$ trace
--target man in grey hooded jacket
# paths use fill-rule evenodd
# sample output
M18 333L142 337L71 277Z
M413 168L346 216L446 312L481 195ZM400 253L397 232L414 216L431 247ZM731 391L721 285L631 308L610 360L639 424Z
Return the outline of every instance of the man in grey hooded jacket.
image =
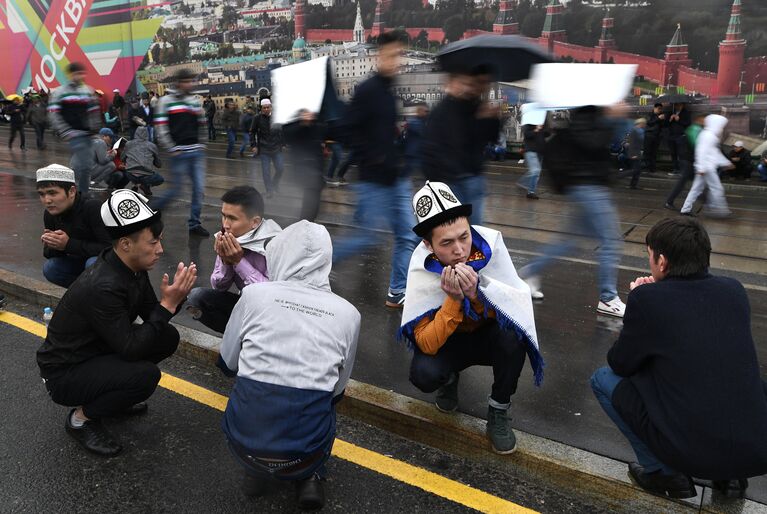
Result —
M222 424L233 456L247 470L243 492L252 496L263 494L272 479L293 481L297 486L299 507L303 509L321 508L324 503L322 480L335 436L335 404L341 399L354 363L361 318L356 308L331 291L329 283L332 249L330 236L323 226L302 220L286 228L270 242L266 249L266 259L271 281L250 285L244 289L226 328L221 346L219 366L226 372L236 373L237 379L230 396Z
M147 127L140 126L135 129L134 138L126 143L123 155L125 166L125 171L116 171L115 175L120 174L120 182L115 187L120 188L124 187L130 182L135 183L145 196L151 196L151 186L156 186L164 183L164 177L157 172L156 168L162 167L157 146L149 140L149 132Z

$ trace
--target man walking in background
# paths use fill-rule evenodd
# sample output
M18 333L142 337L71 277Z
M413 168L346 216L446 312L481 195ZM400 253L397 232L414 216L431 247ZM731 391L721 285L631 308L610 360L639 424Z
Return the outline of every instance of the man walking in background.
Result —
M197 76L190 69L182 69L177 74L175 80L175 89L170 90L159 102L155 118L155 124L159 143L170 155L169 166L173 181L163 195L156 197L155 209L161 210L179 194L185 177L190 177L192 184L192 195L188 228L190 234L208 238L210 234L201 224L201 213L205 182L205 146L201 141L205 134L206 126L205 114L197 98L191 94Z

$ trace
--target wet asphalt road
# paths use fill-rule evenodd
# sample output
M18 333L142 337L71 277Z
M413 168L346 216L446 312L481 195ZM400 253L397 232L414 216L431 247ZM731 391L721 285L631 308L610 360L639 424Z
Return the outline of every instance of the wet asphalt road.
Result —
M585 240L576 254L550 268L542 277L546 300L536 305L536 320L543 353L548 364L543 388L533 388L531 372L525 370L513 402L514 427L626 462L632 458L630 448L599 407L590 390L587 378L604 360L621 327L621 321L594 313L597 299L595 245ZM361 341L353 378L428 401L431 397L416 390L407 380L409 352L392 337L399 325L399 313L382 307L388 281L389 237L382 233L382 245L334 268L333 290L350 300L363 314ZM727 195L738 219L725 221L702 219L712 237L713 250L712 272L736 277L747 286L752 308L752 330L764 372L767 354L767 233L764 229L767 210L767 191L739 187ZM52 161L67 162L68 156L57 143L43 154L0 151L0 266L41 279L42 257L38 239L41 228L41 210L34 194L33 176L35 167ZM570 211L564 199L543 190L540 201L527 201L513 184L523 171L508 164L489 167L488 225L503 231L516 266L521 267L539 252L545 242L561 233ZM619 293L625 299L631 279L648 271L643 239L650 226L670 213L661 208L666 191L672 184L662 176L641 179L642 191L627 191L620 184L614 191L625 241L619 276ZM171 270L179 260L193 260L199 264L202 284L212 268L213 258L209 240L188 237L184 228L189 204L179 202L165 213L166 224L165 257L152 276ZM228 187L248 182L261 190L260 169L250 160L223 160L221 144L211 145L203 222L213 231L218 224L217 199ZM319 221L325 223L334 238L344 235L352 221L352 196L347 188L325 189ZM462 375L460 410L483 418L491 379L489 370L475 367ZM281 195L267 202L267 214L287 224L300 208L300 191L289 184L289 175ZM751 480L750 497L767 504L767 479ZM175 320L199 329L203 328L184 314Z
M221 412L161 387L149 400L150 410L145 416L105 422L114 435L120 439L125 449L120 456L107 460L87 454L63 431L66 408L52 404L39 378L33 355L41 341L38 337L0 322L0 397L5 419L0 436L0 469L4 470L0 486L0 513L118 512L123 513L179 513L297 512L293 487L289 484L275 484L264 498L248 499L238 491L241 471L231 459L220 426ZM510 474L402 439L342 416L337 424L339 439L410 464L534 510L553 513L614 512L618 505L609 505L578 497L577 492L556 491L521 474ZM326 513L461 513L475 511L439 495L433 494L334 456L329 462ZM231 380L178 356L161 363L164 372L225 395L231 387ZM26 315L31 312L14 301L11 309Z

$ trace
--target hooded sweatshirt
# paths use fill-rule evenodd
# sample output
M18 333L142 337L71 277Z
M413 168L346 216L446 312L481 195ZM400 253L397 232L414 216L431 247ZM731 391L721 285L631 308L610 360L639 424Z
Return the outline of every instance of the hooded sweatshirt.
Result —
M695 148L695 167L697 173L716 173L719 167L726 167L732 164L730 160L721 152L720 146L723 133L728 121L724 116L713 114L706 117L704 128L700 133L696 141Z
M126 167L126 171L133 172L137 171L154 172L156 167L160 167L161 163L157 146L148 140L148 131L146 127L140 126L136 128L133 140L127 142L124 151L124 158Z
M327 445L335 435L335 403L343 392L353 367L360 325L360 313L349 302L331 292L329 283L332 255L331 237L323 226L302 220L286 228L269 243L265 253L271 281L245 288L233 311L221 345L221 365L237 373L237 379L229 400L223 421L223 429L230 441L260 457L297 458L308 455Z

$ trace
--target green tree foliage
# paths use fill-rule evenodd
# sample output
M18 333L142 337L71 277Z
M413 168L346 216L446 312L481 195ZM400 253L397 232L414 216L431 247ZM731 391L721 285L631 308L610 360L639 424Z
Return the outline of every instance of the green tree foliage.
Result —
M466 29L464 17L460 14L455 14L447 19L442 27L444 32L446 40L452 42L460 39Z
M219 25L222 29L226 29L236 24L239 17L236 7L229 5L225 5L223 9L222 15L219 21Z

